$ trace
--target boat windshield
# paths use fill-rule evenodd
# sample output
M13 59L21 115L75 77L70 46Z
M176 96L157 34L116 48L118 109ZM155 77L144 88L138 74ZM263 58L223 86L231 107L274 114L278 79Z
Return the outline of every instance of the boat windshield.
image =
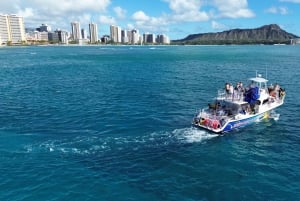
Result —
M249 86L249 88L259 87L257 88L261 89L267 89L267 84L268 80L265 79L260 77L254 77L256 78L251 78L249 79L251 82Z

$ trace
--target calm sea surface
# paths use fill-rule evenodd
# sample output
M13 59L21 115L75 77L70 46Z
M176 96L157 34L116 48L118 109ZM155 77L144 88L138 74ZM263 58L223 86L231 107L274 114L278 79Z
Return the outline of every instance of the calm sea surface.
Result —
M19 201L54 200L190 200L300 200L300 98L299 94L300 70L300 46L180 46L176 47L122 46L54 47L5 47L0 50L0 200ZM275 111L281 115L278 121L270 119L221 136L191 127L191 121L197 108L204 107L216 94L217 89L223 88L225 82L245 81L249 77L255 76L256 70L264 75L267 68L267 77L272 84L279 83L287 90L286 103Z

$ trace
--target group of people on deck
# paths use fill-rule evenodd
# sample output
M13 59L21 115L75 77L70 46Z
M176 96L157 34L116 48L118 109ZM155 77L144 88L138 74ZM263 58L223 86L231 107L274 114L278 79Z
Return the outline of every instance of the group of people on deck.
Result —
M237 82L236 86L234 88L232 84L228 83L225 84L226 99L227 98L231 98L238 99L243 98L243 95L245 91L245 87L244 89L243 84L242 82Z
M281 88L279 84L276 84L273 86L268 87L268 91L270 95L271 96L277 99L281 99L283 98L285 94L285 90L282 88Z

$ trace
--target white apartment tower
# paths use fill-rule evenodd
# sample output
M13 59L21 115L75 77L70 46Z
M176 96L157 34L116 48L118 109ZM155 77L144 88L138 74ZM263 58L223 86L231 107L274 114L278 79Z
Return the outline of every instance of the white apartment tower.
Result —
M16 15L0 15L0 37L2 42L0 43L5 43L10 42L14 44L21 43L27 40L26 39L25 29L23 17Z
M10 28L11 40L13 44L20 43L23 41L26 41L26 38L25 29L23 17L15 15L9 15L8 19Z
M82 39L81 34L80 23L78 22L72 22L71 25L72 34L73 40L77 41L81 39Z
M90 23L89 26L90 42L92 43L96 43L98 40L98 33L97 24L93 23Z
M128 35L127 36L128 32L127 30L121 30L121 39L122 43L128 44L127 43L129 42Z
M121 39L121 27L112 25L111 24L110 29L111 40L116 43L120 43L122 42Z
M8 15L0 15L0 36L1 44L4 43L8 43L6 42L11 41L10 31L8 19Z
M130 32L132 32L132 38L130 39L132 39L131 43L133 44L137 44L142 42L142 38L141 38L138 30L134 29Z

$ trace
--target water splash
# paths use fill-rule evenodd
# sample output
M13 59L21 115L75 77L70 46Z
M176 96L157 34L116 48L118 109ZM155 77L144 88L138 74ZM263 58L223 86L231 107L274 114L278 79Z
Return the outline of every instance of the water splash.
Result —
M271 112L269 118L274 120L277 121L279 120L280 114L275 112L274 110L272 111Z
M176 128L173 132L173 133L178 139L183 141L184 142L189 143L202 142L209 139L219 136L218 134L213 134L208 132L204 130L202 130L192 127L189 128L177 129Z

